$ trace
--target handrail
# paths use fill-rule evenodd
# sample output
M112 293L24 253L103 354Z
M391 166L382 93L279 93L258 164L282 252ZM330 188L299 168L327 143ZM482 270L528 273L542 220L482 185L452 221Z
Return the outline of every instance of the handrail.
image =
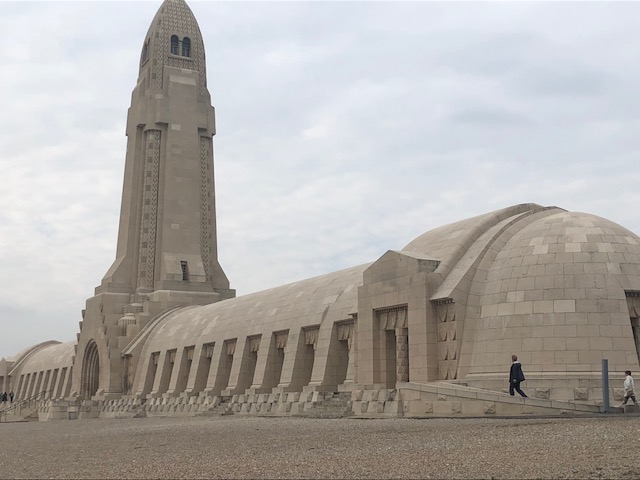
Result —
M18 410L22 408L22 406L28 403L29 404L34 401L39 400L43 397L53 392L53 390L45 390L25 399L19 401L13 402L10 406L0 410L0 422L2 422L2 416L4 413L5 421L6 423L8 412L18 409Z

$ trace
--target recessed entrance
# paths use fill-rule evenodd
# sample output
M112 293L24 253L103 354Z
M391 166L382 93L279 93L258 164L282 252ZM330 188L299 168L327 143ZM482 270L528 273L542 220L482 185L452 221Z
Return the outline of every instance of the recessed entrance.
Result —
M85 349L84 357L82 367L81 389L82 395L89 398L93 396L97 393L99 386L99 357L97 345L94 341L90 341Z

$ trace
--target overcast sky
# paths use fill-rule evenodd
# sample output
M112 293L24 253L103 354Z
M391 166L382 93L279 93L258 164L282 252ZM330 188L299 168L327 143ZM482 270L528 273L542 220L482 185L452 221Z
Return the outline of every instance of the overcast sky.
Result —
M604 216L640 234L640 34L637 27L640 3L285 2L189 2L203 32L207 56L208 84L216 108L218 133L214 136L219 260L239 295L375 260L389 249L399 249L430 228L518 203L531 202ZM125 153L125 122L145 33L161 2L2 2L0 37L0 357L14 354L37 341L75 339L84 303L114 260Z

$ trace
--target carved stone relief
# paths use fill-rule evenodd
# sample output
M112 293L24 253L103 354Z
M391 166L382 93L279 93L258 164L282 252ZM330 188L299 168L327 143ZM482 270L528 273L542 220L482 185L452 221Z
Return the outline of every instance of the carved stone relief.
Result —
M314 350L316 350L319 331L319 327L314 327L312 328L306 329L304 330L305 340L305 344L308 345L313 345Z
M275 336L275 340L276 348L279 349L285 349L287 344L288 336L288 331L283 331L285 332L278 332L274 334Z
M232 357L235 353L235 350L237 341L235 340L228 340L230 341L225 341L226 353L227 355L231 355Z
M145 134L145 143L144 182L141 217L142 215L139 247L138 270L138 288L148 291L152 291L154 286L154 280L156 245L157 214L159 170L161 135L160 130L147 130Z
M458 352L457 331L457 327L455 311L455 304L450 299L436 305L437 333L438 363L440 379L447 380L455 379L457 375Z
M256 336L249 338L249 340L250 352L254 353L259 351L260 344L261 340L261 336Z

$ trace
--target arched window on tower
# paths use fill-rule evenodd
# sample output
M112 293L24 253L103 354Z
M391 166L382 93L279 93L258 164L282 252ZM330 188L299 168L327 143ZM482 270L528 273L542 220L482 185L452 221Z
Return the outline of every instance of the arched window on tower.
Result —
M182 56L189 57L190 57L191 42L189 37L184 37L183 41L182 42Z
M171 38L171 54L175 55L179 55L179 39L177 35L172 35Z

